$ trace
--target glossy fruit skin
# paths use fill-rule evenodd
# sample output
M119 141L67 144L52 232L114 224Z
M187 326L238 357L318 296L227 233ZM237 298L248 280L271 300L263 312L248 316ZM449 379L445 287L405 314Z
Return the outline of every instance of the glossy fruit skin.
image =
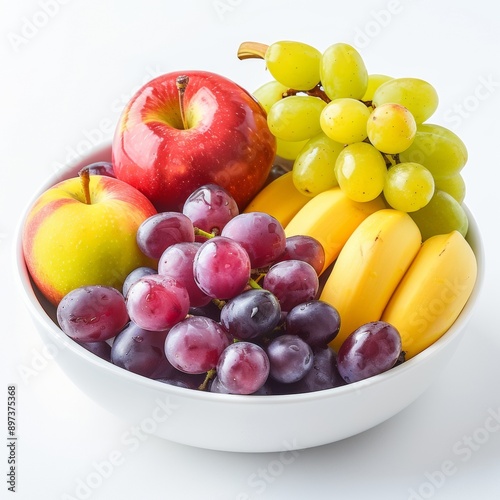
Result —
M393 293L421 247L421 235L417 226L407 213L391 209L384 209L373 213L364 220L350 236L340 253L322 291L320 298L337 309L341 320L340 331L329 345L337 352L347 337L356 329L366 323L380 320L383 312Z
M56 310L57 322L63 332L77 342L100 342L108 340L116 336L125 326L129 320L125 300L122 294L113 287L98 285L80 287L71 291L60 301Z
M401 338L399 332L389 323L382 321L374 321L362 325L354 331L347 337L338 351L337 362L338 372L347 383L353 383L379 374L392 368L396 363L401 352Z
M154 378L167 377L176 371L167 360L164 353L164 344L166 336L168 332L153 332L142 329L133 322L129 322L123 330L117 335L113 341L111 349L110 358L112 363L134 373L147 377Z
M137 267L150 266L154 263L141 252L136 242L136 232L141 223L156 212L150 201L137 190L120 180L107 176L91 175L89 188L92 204L86 204L83 196L81 180L77 177L62 181L42 193L30 209L23 230L23 252L29 272L40 291L52 304L57 305L68 292L81 286L97 284L111 286L120 290L127 275Z
M140 190L152 201L158 211L181 210L184 202L194 190L204 184L212 183L220 185L234 197L240 209L244 208L263 186L271 168L276 150L276 140L268 129L265 111L247 91L232 81L214 73L202 71L171 72L158 77L143 86L131 99L125 108L119 121L112 145L113 168L116 176ZM185 130L182 124L176 78L182 74L190 77L185 91L184 106L188 126Z
M478 265L476 257L470 245L460 232L455 230L447 234L435 235L425 240L407 272L397 287L382 316L383 320L394 325L401 334L403 348L407 360L418 354L440 338L453 324L458 317L471 294L478 278Z

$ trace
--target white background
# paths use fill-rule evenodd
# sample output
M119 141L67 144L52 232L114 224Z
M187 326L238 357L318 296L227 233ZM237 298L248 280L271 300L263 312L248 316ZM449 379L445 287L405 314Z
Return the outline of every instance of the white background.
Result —
M0 497L28 500L93 499L211 499L215 500L332 498L400 500L426 498L487 500L500 498L500 425L491 426L493 414L500 418L498 300L494 292L499 277L498 202L500 71L500 9L494 0L386 0L338 1L180 0L174 3L158 0L27 0L15 2L0 0L0 168L1 338L0 436L6 434L7 384L18 384L18 474L16 495L6 491L7 447L0 445ZM21 212L38 186L58 167L92 145L109 141L123 104L142 83L163 72L184 69L204 69L225 74L251 91L269 79L262 61L239 61L236 56L238 44L246 39L269 43L283 38L308 42L321 50L338 41L350 42L361 51L370 72L425 78L437 88L441 101L433 121L455 130L469 147L469 162L463 172L468 185L467 204L479 222L487 253L487 273L484 291L457 354L428 391L406 410L374 429L341 442L285 456L277 454L232 454L191 448L149 437L136 448L123 446L121 438L132 426L103 410L72 384L45 350L28 317L13 284L12 255L13 234ZM118 451L122 459L97 487L91 480L97 467ZM80 484L90 479L93 489L86 491ZM270 419L255 426L280 424Z

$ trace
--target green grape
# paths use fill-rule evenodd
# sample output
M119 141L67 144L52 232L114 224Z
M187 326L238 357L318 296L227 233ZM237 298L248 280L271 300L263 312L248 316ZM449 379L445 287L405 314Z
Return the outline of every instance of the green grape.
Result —
M364 95L360 98L364 102L368 102L372 101L375 91L384 83L388 81L394 79L391 77L386 75L380 74L369 74L368 79L367 88Z
M414 212L422 208L428 204L434 193L435 187L434 180L431 173L423 166L417 163L401 163L391 166L388 170L385 185L383 191L384 196L388 204L394 209L406 212Z
M275 80L273 80L264 84L254 91L253 95L261 105L268 114L272 105L276 102L282 99L283 93L287 91L288 87L285 86Z
M356 99L350 98L339 98L333 100L326 105L321 114L320 119L320 124L323 131L327 136L337 142L344 144L349 144L363 141L367 136L367 122L370 115L370 111L364 103Z
M350 198L355 201L363 202L373 200L382 193L387 173L387 169L385 161L381 153L373 146L365 142L359 142L348 145L340 152L335 165L335 174L339 185L343 192Z
M359 99L366 93L368 82L368 75L364 61L358 51L353 47L345 43L337 43L327 48L322 55L320 67L320 75L321 83L326 94L331 100L344 97L350 97L355 99Z
M268 69L272 76L278 81L289 88L299 90L309 90L316 86L320 80L320 68L321 52L315 48L305 43L294 41L278 41L268 46L265 55L265 61Z
M267 118L268 125L272 134L281 139L288 141L300 141L311 138L321 132L320 121L320 116L323 109L326 105L326 102L319 98L311 96L299 95L284 98L272 105L269 111Z
M461 204L446 192L436 189L434 195L426 206L415 212L409 214L416 223L421 232L423 241L434 235L439 234L446 234L454 230L458 231L465 237L468 230L468 218L466 213Z
M295 160L292 171L294 185L298 190L307 196L314 196L325 190L329 189L338 185L335 175L335 165L338 155L343 149L343 145L334 141L322 132L308 141Z
M268 113L273 104L283 98L283 93L290 89L277 81L275 79L264 84L254 91L253 95L258 101L267 113ZM307 140L300 141L287 141L277 138L276 140L277 146L276 155L281 158L288 160L294 160L302 148L306 144Z
M295 160L295 159L302 149L307 143L308 139L301 141L287 141L277 138L276 137L277 148L276 155L284 159L291 160Z
M466 147L460 138L450 130L442 126L433 124L422 124L417 126L417 132L414 140L411 146L400 155L401 161L411 161L423 164L427 168L431 171L435 179L452 176L460 172L467 162L468 156Z
M400 153L408 148L412 143L416 134L417 128L415 120L411 112L405 107L401 105L393 103L386 103L375 108L370 115L367 125L367 132L369 140L378 150L388 154L395 154Z
M395 78L381 85L375 92L373 98L373 105L377 107L385 103L396 103L404 106L409 109L418 124L422 123L428 119L436 110L438 106L438 94L432 85L423 80L415 78Z
M435 180L435 185L437 189L444 191L448 193L460 203L464 201L466 193L466 186L465 181L461 174L458 173L449 177L439 178Z

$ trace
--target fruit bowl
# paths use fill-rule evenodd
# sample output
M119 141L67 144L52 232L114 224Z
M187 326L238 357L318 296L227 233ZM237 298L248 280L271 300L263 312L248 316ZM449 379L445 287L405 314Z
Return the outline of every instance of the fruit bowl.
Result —
M243 396L203 392L170 385L131 373L96 356L65 335L55 322L55 308L43 298L31 280L23 258L21 234L28 207L19 223L15 244L15 266L21 294L36 328L44 342L51 347L55 359L69 378L94 401L131 425L139 426L143 431L171 441L207 449L238 452L275 452L313 447L330 443L358 434L377 425L393 416L409 405L431 385L453 355L472 315L483 281L484 264L482 243L476 222L469 211L470 227L467 238L478 258L478 276L473 293L453 326L437 341L418 355L382 374L357 382L332 389L303 394L267 396ZM111 157L111 146L107 145L96 149L76 163L54 173L33 197L33 201L49 187L61 180L74 176L84 166L97 161L109 161Z

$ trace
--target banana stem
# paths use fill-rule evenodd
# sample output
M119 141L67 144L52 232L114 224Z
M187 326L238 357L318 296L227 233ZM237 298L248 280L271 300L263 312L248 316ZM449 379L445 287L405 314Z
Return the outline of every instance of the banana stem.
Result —
M241 60L255 58L264 59L266 52L268 48L268 45L262 43L256 42L246 41L248 42L242 42L238 48L237 57Z

